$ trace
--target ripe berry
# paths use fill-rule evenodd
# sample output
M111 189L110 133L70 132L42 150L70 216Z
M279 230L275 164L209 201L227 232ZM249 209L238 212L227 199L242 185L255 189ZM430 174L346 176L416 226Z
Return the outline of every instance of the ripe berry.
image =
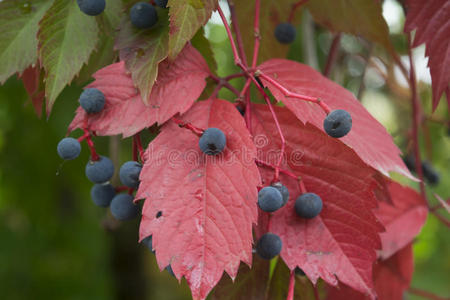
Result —
M108 158L100 155L100 159L96 161L89 161L86 166L85 171L86 177L91 181L95 183L102 183L106 182L111 179L114 173L114 167L113 162Z
M322 209L322 200L317 194L313 193L307 193L300 195L297 199L295 203L295 210L298 215L300 217L308 219L316 217L321 211Z
M257 243L256 247L256 251L263 259L267 259L269 260L273 258L278 255L281 251L282 247L282 242L279 236L275 234L271 233L266 233L261 237Z
M155 0L156 5L160 6L158 7L166 8L167 6L168 0Z
M306 275L303 270L298 267L296 267L294 271L296 275L300 276L304 276Z
M432 185L436 185L438 184L440 180L440 176L439 174L428 161L423 161L422 163L422 167L423 175L428 182Z
M81 11L86 14L90 16L95 16L100 14L104 11L105 7L105 0L77 0L77 3Z
M65 138L64 138L58 143L57 148L57 152L60 157L65 160L70 160L74 159L78 157L81 151L81 147L80 143L76 139L69 137Z
M116 193L114 188L111 184L107 183L103 183L105 184L95 184L91 189L91 198L95 205L99 206L100 207L108 207Z
M150 251L154 254L155 252L152 248L152 235L151 235L147 237L141 241L141 243L147 246Z
M121 166L119 173L120 181L126 186L132 188L137 188L139 184L139 176L142 168L141 164L135 161L128 161Z
M156 24L158 20L157 10L151 4L144 2L139 2L132 6L130 11L130 15L131 23L136 27L140 29L144 29L149 28Z
M95 88L89 88L84 90L80 97L80 104L83 109L89 114L92 114L100 112L104 107L105 103L105 98L103 93L99 90Z
M289 23L281 23L277 25L277 26L274 33L276 38L280 43L284 44L288 44L292 43L295 39L296 35L296 30L294 26Z
M283 206L283 197L281 193L277 188L270 186L266 187L265 187L259 191L258 196L258 205L261 209L262 210L266 212L273 212L277 210Z
M204 132L199 140L199 146L202 151L203 152L208 155L216 155L222 152L226 145L226 137L224 133L220 129L216 128L207 128Z
M352 120L351 116L347 111L340 109L330 112L329 114L324 120L323 126L327 134L332 137L337 138L343 137L349 133L352 127Z
M110 210L113 217L119 220L123 221L130 220L134 218L138 215L139 210L138 206L134 205L133 200L133 196L128 194L117 194L112 200L110 206Z
M289 196L289 192L286 186L282 185L281 182L277 182L271 185L276 188L277 188L280 192L282 196L283 200L283 202L282 206L283 206L288 202Z

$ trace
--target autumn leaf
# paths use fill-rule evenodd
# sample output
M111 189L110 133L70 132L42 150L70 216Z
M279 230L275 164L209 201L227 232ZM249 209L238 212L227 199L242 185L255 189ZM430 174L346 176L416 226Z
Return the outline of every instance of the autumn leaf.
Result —
M338 280L374 297L375 295L372 282L372 265L376 258L375 250L381 247L379 233L384 228L378 221L372 211L378 204L372 190L378 185L374 178L376 171L366 165L356 154L341 141L331 138L310 124L303 125L300 121L295 120L294 116L286 107L274 107L278 119L286 141L286 154L282 167L302 178L307 191L318 194L323 200L323 209L319 216L308 221L297 216L294 210L295 199L301 194L296 180L286 176L281 176L281 182L289 189L290 197L288 204L273 214L269 231L279 235L283 243L281 256L291 270L298 266L305 272L310 280L315 284L320 276L329 284L336 285ZM252 129L258 149L258 159L274 164L281 147L280 138L267 105L253 104ZM261 168L261 173L264 185L270 184L273 177L273 170Z
M149 144L145 154L145 162L140 177L141 182L135 199L145 199L140 230L140 239L152 235L158 264L161 269L170 264L177 278L185 277L190 287L194 299L204 299L221 278L224 270L234 279L241 260L250 266L252 257L252 224L256 222L257 214L257 186L260 182L260 176L254 161L256 154L256 150L242 117L232 103L223 100L212 99L196 103L181 119L199 128L217 127L226 134L226 148L219 156L209 156L202 153L198 145L199 138L188 129L180 127L173 122L169 122L161 129L161 133ZM157 217L159 211L163 216Z
M340 140L353 149L363 161L388 177L390 171L394 171L411 178L414 178L404 164L399 155L401 153L384 127L374 118L370 114L353 95L352 93L327 78L307 65L283 59L271 59L258 67L262 72L278 82L290 91L309 96L319 98L323 101L332 109L345 109L351 114L353 124L351 132ZM319 105L294 98L285 97L273 84L261 77L261 81L271 92L277 100L282 102L287 108L293 112L298 119L305 123L310 123L323 131L323 121L326 115Z
M26 69L23 72L20 76L24 85L26 91L28 95L36 113L38 117L42 117L42 106L44 102L45 95L44 86L43 88L41 69L37 66L33 67L31 66Z
M208 67L202 56L192 46L188 44L173 63L166 61L160 64L159 75L151 94L149 106L145 106L140 95L134 85L130 75L126 70L124 62L115 63L100 70L94 74L95 81L86 87L99 89L104 93L106 100L105 107L100 113L88 116L88 127L98 135L112 135L121 134L125 137L130 136L155 123L162 124L176 114L186 112L198 98L202 92L206 84L205 78L209 75ZM77 110L75 118L69 126L69 132L78 128L83 128L86 114L80 106Z
M447 99L450 105L450 68L448 67L450 64L450 2L446 0L430 0L426 1L420 0L407 0L407 14L405 24L405 32L410 32L416 29L412 46L415 47L423 43L427 44L425 55L429 57L428 65L431 73L433 93L433 111L437 108L442 94L446 91Z

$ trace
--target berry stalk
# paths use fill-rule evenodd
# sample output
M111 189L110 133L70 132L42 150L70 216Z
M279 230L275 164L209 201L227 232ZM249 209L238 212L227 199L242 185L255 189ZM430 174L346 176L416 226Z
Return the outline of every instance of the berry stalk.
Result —
M193 133L199 137L201 137L204 131L203 129L194 126L190 123L186 123L181 120L174 117L173 116L172 121L173 121L181 127L181 128L185 128L192 131Z
M291 270L290 275L288 290L288 292L286 300L292 300L294 299L294 295L295 279L295 271L293 270Z
M260 28L259 30L260 24L260 0L256 0L255 3L255 9L254 30L254 35L255 37L253 55L252 64L252 68L256 68L259 52L260 42L261 38L260 33Z

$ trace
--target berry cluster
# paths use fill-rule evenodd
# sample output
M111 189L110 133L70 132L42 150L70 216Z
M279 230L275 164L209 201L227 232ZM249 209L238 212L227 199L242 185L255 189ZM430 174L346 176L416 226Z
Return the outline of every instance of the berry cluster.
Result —
M69 137L64 138L58 143L57 148L58 155L65 160L71 160L76 158L80 155L81 149L80 141L87 140L92 153L91 158L85 168L85 175L94 185L91 190L91 197L94 204L100 207L110 207L110 211L114 218L123 221L135 218L139 212L139 207L134 204L131 192L139 186L139 177L142 166L138 162L132 161L124 163L120 169L119 174L120 179L125 187L116 189L109 182L114 174L114 164L108 157L97 155L93 146L89 131L85 128L85 134L77 140L73 138ZM97 114L103 110L105 105L105 99L104 95L100 90L93 88L87 88L80 96L80 105L88 115ZM117 190L127 189L130 194L116 194Z

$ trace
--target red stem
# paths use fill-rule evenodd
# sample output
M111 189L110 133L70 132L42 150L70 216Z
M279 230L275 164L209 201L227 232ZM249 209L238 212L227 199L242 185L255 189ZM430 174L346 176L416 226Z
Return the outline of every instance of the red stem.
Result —
M138 153L136 141L135 136L133 136L132 145L132 155L133 161L137 161L138 159Z
M261 36L260 35L260 31L259 27L260 21L260 0L256 0L255 3L255 10L254 31L254 35L255 37L253 55L252 64L252 68L255 68L257 63L259 52Z
M436 300L448 300L448 298L445 298L435 295L432 293L415 288L411 287L408 290L409 293L417 295L423 297L427 299Z
M295 13L296 9L306 3L309 0L301 0L296 3L292 5L292 8L290 14L288 18L288 22L291 23L293 20Z
M286 300L293 300L294 298L295 279L295 271L293 270L291 270L290 275L288 290L288 292Z
M298 180L299 177L293 173L287 170L279 168L279 172L284 174L296 180ZM275 169L275 166L271 164L258 159L255 160L256 164L266 167L270 168Z
M221 18L227 33L228 38L229 38L232 49L233 54L234 58L234 61L236 65L242 65L242 62L238 54L238 49L237 51L236 45L233 38L230 28L222 10L221 9L219 5L218 7L218 12Z
M196 135L200 137L201 137L204 131L203 129L194 126L190 123L186 123L181 120L174 117L172 117L172 121L173 121L181 127L190 130Z
M261 77L273 85L278 89L285 95L283 96L295 98L306 101L315 103L319 105L326 114L328 114L332 110L323 101L316 97L314 97L298 94L290 91L280 84L280 83L273 79L269 76L258 70L255 72L255 76L257 73L257 76Z
M248 66L247 61L246 54L245 54L243 42L241 34L239 27L238 20L236 16L234 4L232 0L227 0L230 12L232 26L236 36L237 45L239 53L242 58L244 65Z
M329 77L330 74L336 60L337 55L338 53L339 45L341 37L341 33L337 33L334 37L329 51L325 68L323 72L323 76Z
M320 297L318 292L317 285L314 285L314 289L312 290L314 290L314 294L315 300L320 300Z
M241 77L245 77L247 75L243 72L239 72L241 73L237 73L229 75L223 78L224 80L228 81L232 79Z
M139 154L139 158L142 163L144 163L144 150L142 144L142 143L139 132L133 137L136 143L137 151Z
M304 184L303 180L300 178L299 181L299 185L301 193L302 194L307 193L307 191Z

